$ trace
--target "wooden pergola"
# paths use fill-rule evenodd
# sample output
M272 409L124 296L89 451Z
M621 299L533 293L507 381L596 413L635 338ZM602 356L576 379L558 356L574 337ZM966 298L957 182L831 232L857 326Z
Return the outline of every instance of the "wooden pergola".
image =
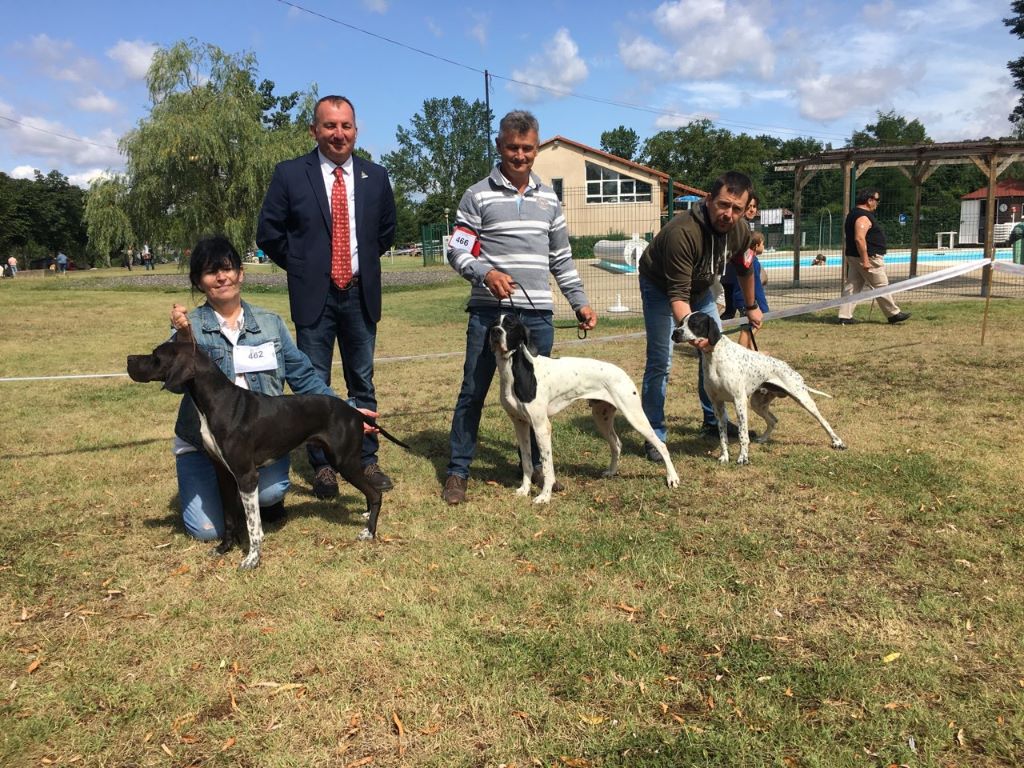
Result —
M843 211L851 210L851 182L870 168L897 167L912 184L914 189L914 211L911 234L910 277L917 275L922 185L940 165L975 164L988 180L984 248L984 255L991 260L994 256L995 194L998 177L1013 163L1024 159L1024 141L994 140L978 141L937 143L906 146L859 148L844 148L826 151L811 157L790 160L775 164L775 171L790 171L794 173L794 232L793 275L794 285L799 285L802 224L802 190L819 170L841 170L843 175ZM986 267L983 283L985 293L991 278L991 267Z

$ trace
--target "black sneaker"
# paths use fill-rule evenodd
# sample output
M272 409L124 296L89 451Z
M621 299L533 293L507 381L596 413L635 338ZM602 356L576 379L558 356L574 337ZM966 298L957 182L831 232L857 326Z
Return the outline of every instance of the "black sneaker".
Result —
M335 497L339 494L338 485L335 472L331 467L326 465L319 468L315 471L312 489L313 494L320 499L327 499Z
M838 318L838 324L846 326L846 325L850 325L859 324L861 321L851 317L851 318Z
M715 425L705 423L700 427L699 436L705 439L715 440L719 440L719 429L717 424ZM727 438L731 440L739 440L739 435L738 427L735 424L730 422L727 426ZM752 440L756 439L757 433L752 430L748 430L748 438Z
M649 442L645 442L643 448L644 455L648 461L655 463L663 463L664 460L661 454L655 446ZM717 435L717 426L715 429Z
M378 491L387 491L394 488L394 483L384 472L376 462L365 466L363 470L364 474L370 481Z
M277 522L286 518L287 514L283 501L280 501L274 504L260 508L260 513L261 519L264 524Z
M539 487L543 487L544 480L542 468L540 467L535 467L531 476L531 483ZM560 483L556 478L552 487L552 492L561 492L565 490L564 485Z
M907 320L911 317L910 313L900 311L900 312L895 315L888 318L888 324L895 324L903 322Z

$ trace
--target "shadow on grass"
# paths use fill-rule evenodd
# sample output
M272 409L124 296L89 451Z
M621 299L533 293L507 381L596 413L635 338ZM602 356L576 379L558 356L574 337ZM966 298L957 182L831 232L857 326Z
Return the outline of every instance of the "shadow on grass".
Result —
M39 451L27 453L14 453L0 454L0 460L11 460L44 457L69 456L111 450L120 450L167 442L168 438L163 437L141 440L110 444L85 447L79 447L50 451Z

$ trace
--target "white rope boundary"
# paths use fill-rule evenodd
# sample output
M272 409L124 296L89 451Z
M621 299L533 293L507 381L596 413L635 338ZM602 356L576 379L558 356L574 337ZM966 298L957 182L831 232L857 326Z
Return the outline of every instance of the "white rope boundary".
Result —
M814 313L854 301L858 303L882 296L913 290L962 275L990 265L995 271L1024 276L1024 265L982 259L966 262L895 283L884 287L858 293L851 297L839 297L811 304L801 305L765 313L765 319L779 319ZM0 377L0 383L54 381L84 379L119 378L127 377L127 372L120 373L80 374L19 377ZM374 364L420 361L464 356L464 349L459 351L385 357L377 358ZM569 340L556 343L555 347L559 347L589 343L600 343L645 337L645 331L620 334L584 340ZM739 326L745 323L744 317L722 321L723 329Z

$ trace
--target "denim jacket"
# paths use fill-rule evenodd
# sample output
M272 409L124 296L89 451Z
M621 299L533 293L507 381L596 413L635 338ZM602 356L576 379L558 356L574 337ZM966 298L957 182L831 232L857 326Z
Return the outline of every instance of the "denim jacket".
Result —
M244 374L250 391L273 396L283 395L286 380L293 392L300 394L324 394L336 396L332 389L324 383L306 355L297 348L284 322L277 314L243 302L244 326L237 342L239 346L256 346L269 342L273 342L277 360L277 369ZM190 322L197 344L225 374L234 383L235 376L232 343L222 334L214 311L207 303L189 312ZM191 397L186 393L182 399L175 428L175 435L202 451L199 416Z

